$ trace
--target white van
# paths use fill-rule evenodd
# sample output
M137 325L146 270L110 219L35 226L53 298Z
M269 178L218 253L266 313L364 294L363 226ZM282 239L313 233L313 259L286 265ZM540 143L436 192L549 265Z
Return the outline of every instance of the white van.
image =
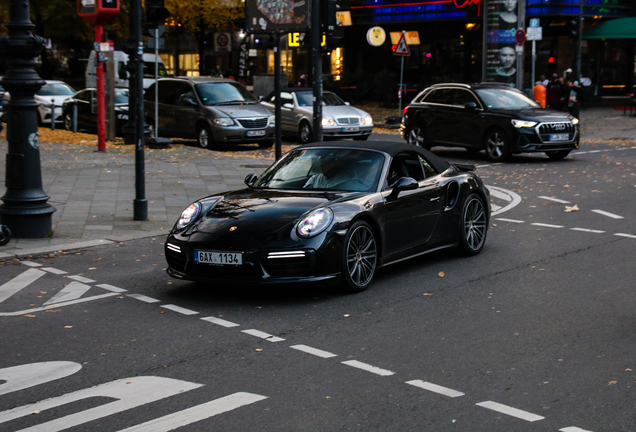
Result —
M151 84L155 82L155 59L158 59L158 74L159 78L164 78L168 76L164 65L160 57L155 56L155 54L147 53L143 53L143 86L146 90ZM126 68L129 56L124 51L113 51L114 55L115 87L129 87L128 79L129 74ZM88 64L86 71L86 88L96 88L96 82L95 51L91 51ZM112 67L109 63L108 67Z

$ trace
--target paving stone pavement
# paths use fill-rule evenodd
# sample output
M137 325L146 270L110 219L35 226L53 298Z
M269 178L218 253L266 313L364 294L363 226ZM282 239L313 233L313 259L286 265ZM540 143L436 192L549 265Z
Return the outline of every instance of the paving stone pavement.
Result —
M133 221L133 201L135 197L135 158L133 146L109 147L105 153L98 153L95 146L58 143L40 143L43 188L50 198L48 202L58 209L52 216L53 233L48 237L41 239L12 239L7 245L0 247L0 259L51 253L140 238L166 235L184 208L196 199L206 195L243 187L245 176L250 173L259 174L274 161L273 149L261 150L256 146L239 146L223 151L201 150L189 143L180 143L167 150L145 149L145 195L148 202L148 221ZM636 117L630 117L610 107L597 108L584 108L581 112L582 146L604 142L620 144L636 142ZM5 195L5 166L4 162L0 166L0 194ZM0 154L7 154L7 138L3 133L0 137ZM284 142L283 153L291 148L290 143Z

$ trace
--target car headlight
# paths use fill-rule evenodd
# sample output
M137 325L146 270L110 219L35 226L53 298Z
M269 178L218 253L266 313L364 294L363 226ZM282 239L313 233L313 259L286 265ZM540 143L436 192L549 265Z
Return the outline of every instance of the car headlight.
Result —
M275 115L271 115L270 117L269 115L269 124L270 126L274 126L275 124L275 117L276 119Z
M518 120L513 119L512 121L511 119L512 124L515 128L530 127L536 126L538 122L534 121Z
M575 125L579 124L579 119L577 118L573 118L571 121L573 125Z
M176 229L180 230L185 228L193 222L201 212L201 203L193 203L184 210L181 215L176 225Z
M235 123L234 122L231 118L225 118L221 117L223 118L215 118L213 122L221 126L231 126Z
M368 115L362 118L361 119L361 124L364 125L369 125L373 124L372 116Z
M118 119L123 120L128 120L128 116L129 115L121 113L123 114L118 114L117 117Z
M331 126L335 125L335 120L334 122L333 118L329 118L323 117L322 120L322 125L323 127L327 126Z
M333 212L328 208L321 208L311 212L302 219L298 224L296 228L296 231L299 237L304 238L309 238L319 234L329 227L333 219Z

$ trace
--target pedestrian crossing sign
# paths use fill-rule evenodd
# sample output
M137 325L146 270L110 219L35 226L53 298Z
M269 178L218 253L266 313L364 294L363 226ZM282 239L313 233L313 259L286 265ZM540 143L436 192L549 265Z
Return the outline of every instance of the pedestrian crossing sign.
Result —
M405 56L410 56L410 50L406 41L405 34L406 33L402 33L402 35L394 51L394 55Z

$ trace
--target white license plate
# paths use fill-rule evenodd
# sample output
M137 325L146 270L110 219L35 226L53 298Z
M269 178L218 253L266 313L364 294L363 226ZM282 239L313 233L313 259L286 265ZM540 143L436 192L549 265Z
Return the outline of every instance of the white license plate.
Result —
M227 265L242 265L242 253L240 252L207 251L195 251L194 256L195 262L200 263L206 264Z
M359 127L355 126L352 126L348 127L344 127L342 128L342 132L357 132L361 129Z
M247 136L250 137L266 136L266 131L264 130L258 130L256 131L247 131Z
M569 134L565 133L566 134L554 134L550 135L550 141L557 141L568 140L569 138Z

